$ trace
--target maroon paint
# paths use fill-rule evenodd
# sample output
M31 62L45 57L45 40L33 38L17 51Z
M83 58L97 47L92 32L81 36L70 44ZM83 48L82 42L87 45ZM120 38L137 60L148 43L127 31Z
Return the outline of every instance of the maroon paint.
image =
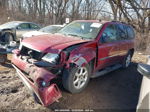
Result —
M30 86L29 88L33 88L32 89L31 91L36 94L41 101L41 102L43 106L47 106L58 100L61 96L62 97L61 93L56 84L53 84L48 87L43 88L38 86L39 79L44 79L45 82L49 82L57 76L49 72L43 68L39 68L35 66L30 66L30 64L28 64L24 62L23 62L18 58L16 58L16 55L14 55L12 61L12 63L15 63L15 65L13 65L17 72L18 72L19 76L20 78L20 76L24 78ZM23 70L26 72L30 71L29 74L33 79L35 81L33 82L27 78L23 72L20 71ZM20 69L22 70L19 70Z
M71 63L77 64L75 65L78 66L83 66L88 63L92 60L96 60L94 62L94 66L92 71L94 72L107 66L113 64L117 61L119 61L123 59L127 53L128 50L134 48L134 40L129 40L111 43L101 43L100 40L102 34L106 27L110 24L114 24L113 22L106 22L101 29L100 32L96 38L92 40L83 40L79 38L75 37L67 37L63 35L56 34L52 35L47 35L37 36L32 38L28 38L22 41L22 44L29 47L30 48L38 50L45 53L51 52L49 53L57 53L61 55L60 65L55 66L56 68L65 65L66 69L69 69ZM35 66L32 66L26 62L20 59L19 52L20 51L16 50L12 60L12 63L19 69L28 73L34 77L34 83L33 83L28 79L25 76L20 70L19 74L20 74L24 77L41 100L43 105L46 106L52 103L57 100L61 97L61 94L58 88L55 84L50 85L49 87L43 88L39 88L36 83L38 83L38 79L40 78L44 78L44 81L48 82L54 79L57 75L53 74L49 71L48 71L43 68L39 68ZM65 60L66 56L63 50L65 48L75 44L79 44L80 43L85 43L80 46L74 49L70 52L69 60ZM97 22L99 21L91 20L81 20L79 21L92 22ZM106 59L103 59L110 56L116 55L119 53L120 55ZM115 24L118 24L117 21Z

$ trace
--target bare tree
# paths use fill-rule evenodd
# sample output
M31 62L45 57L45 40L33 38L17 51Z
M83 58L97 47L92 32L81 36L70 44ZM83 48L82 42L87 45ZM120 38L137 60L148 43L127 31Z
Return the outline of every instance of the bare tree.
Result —
M70 16L72 20L79 19L80 17L80 10L81 4L83 0L70 0L70 3L71 7L70 5L71 11Z
M150 18L149 20L150 16L150 4L149 0L137 0L139 1L135 0L109 0L110 5L112 9L112 11L114 15L114 19L117 20L118 16L118 10L123 16L122 15L121 19L120 18L119 16L119 20L121 20L122 20L129 23L130 24L132 24L136 29L136 31L140 33L140 38L141 40L139 46L140 44L140 48L142 45L144 49L145 48L147 47L149 43L148 44L146 40L149 40L149 35L148 37L150 30L149 31Z

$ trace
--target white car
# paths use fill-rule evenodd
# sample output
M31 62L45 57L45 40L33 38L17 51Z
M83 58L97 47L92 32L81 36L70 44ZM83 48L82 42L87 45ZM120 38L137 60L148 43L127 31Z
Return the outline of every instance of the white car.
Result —
M60 30L60 29L64 27L64 25L51 25L47 26L43 28L39 29L41 30L28 32L22 35L23 40L25 38L26 38L39 35L47 34L51 33L55 33Z
M147 64L138 64L138 68L137 70L141 73L139 74L143 75L143 78L141 86L140 94L138 103L137 107L137 111L135 112L150 112L150 56L149 56Z

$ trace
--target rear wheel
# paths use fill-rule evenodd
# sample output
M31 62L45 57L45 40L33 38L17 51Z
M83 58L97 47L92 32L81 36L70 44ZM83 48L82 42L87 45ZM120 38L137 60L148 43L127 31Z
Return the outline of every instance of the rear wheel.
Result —
M125 68L129 67L129 66L131 63L132 55L131 51L129 51L125 58L123 62L123 68Z
M89 65L86 65L82 67L73 67L71 70L67 71L65 70L63 74L63 85L65 89L72 93L78 93L82 91L87 85L89 81L90 68Z

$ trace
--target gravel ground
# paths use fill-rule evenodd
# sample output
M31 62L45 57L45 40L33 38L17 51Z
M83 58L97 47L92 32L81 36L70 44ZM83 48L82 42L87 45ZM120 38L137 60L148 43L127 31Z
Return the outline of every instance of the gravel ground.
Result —
M137 63L145 63L147 55L143 55L140 53L136 53L133 58L133 62L129 68L125 69L120 69L112 72L104 76L98 78L92 79L91 80L86 89L82 92L78 94L71 94L67 92L62 88L60 88L62 92L63 97L56 103L54 103L48 107L47 108L35 103L34 101L28 92L28 91L24 86L21 81L17 76L15 71L11 66L9 63L4 65L0 65L0 111L14 111L14 109L20 111L28 111L30 110L38 112L43 111L47 112L54 111L56 109L111 109L116 110L131 109L135 109L138 101L138 99L140 88L142 77L137 71L136 69L137 67ZM133 112L136 110L132 111Z

